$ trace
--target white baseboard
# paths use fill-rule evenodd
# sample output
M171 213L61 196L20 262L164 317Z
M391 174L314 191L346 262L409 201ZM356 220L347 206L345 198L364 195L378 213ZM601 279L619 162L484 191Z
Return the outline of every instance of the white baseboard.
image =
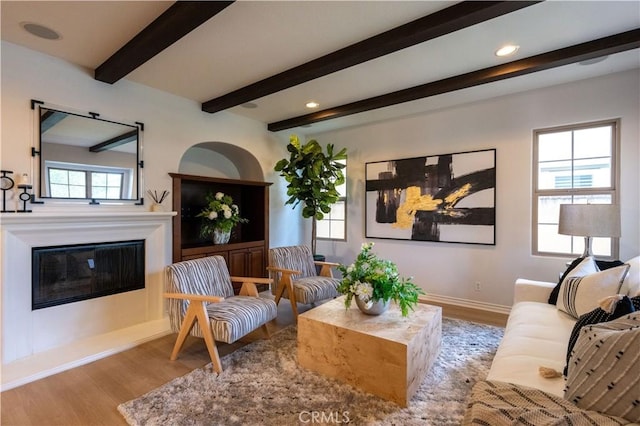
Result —
M0 390L5 391L48 376L83 365L131 348L141 344L161 337L171 333L169 319L165 318L159 320L151 321L123 329L81 340L3 365L0 370L2 381Z
M434 302L451 305L458 306L470 309L479 310L508 315L510 313L511 307L507 306L458 298L432 294L429 294L418 297L422 303Z

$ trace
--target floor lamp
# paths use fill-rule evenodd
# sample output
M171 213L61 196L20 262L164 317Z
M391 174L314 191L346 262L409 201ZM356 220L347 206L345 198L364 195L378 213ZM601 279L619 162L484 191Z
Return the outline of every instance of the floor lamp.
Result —
M593 256L591 245L591 237L621 237L620 216L619 205L607 204L562 204L560 207L558 234L577 236L583 236L585 239L585 247L582 257Z

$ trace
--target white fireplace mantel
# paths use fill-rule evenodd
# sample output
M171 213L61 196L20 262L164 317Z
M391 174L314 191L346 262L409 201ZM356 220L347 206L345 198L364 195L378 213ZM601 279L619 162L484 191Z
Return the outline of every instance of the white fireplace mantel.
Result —
M79 223L94 223L100 226L110 223L116 223L124 221L137 221L144 222L153 221L161 218L170 219L178 213L174 212L121 211L120 211L78 211L65 213L57 212L8 213L0 213L0 226L28 225L33 224L39 225L49 223L55 224L68 223L76 224Z
M106 207L98 211L11 213L0 213L2 298L2 391L94 360L128 348L170 332L162 296L164 267L171 263L171 220L176 212L120 211ZM145 288L113 295L35 310L31 310L31 249L35 247L121 241L135 239L145 239Z

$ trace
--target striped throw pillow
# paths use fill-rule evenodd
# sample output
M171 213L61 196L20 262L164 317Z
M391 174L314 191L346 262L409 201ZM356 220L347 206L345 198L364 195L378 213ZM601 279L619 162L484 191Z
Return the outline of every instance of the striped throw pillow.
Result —
M612 416L622 417L630 422L640 422L640 345L640 314L636 312L609 322L583 327L571 357L565 391L565 398L586 410L592 410Z
M563 311L577 319L581 316L593 310L598 307L598 301L605 297L617 294L629 270L629 265L625 264L618 267L613 268L583 276L571 276L566 278L561 285L556 306L559 310Z

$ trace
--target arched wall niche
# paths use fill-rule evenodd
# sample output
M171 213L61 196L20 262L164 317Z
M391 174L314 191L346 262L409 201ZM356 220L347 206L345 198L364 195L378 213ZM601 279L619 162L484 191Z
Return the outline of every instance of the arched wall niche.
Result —
M193 175L245 180L256 181L264 181L264 175L259 162L253 154L246 150L235 145L223 142L203 142L192 146L186 150L181 159L178 167L179 173Z

